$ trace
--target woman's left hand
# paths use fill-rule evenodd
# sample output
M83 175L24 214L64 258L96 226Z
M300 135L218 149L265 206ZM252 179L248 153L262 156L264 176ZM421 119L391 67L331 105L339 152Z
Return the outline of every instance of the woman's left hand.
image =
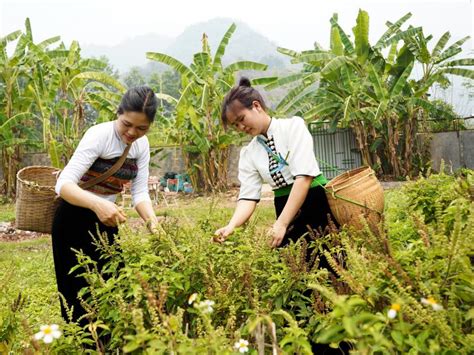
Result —
M285 236L287 228L287 226L277 220L273 225L269 232L269 233L271 237L270 245L273 249L277 247L282 243L283 239Z

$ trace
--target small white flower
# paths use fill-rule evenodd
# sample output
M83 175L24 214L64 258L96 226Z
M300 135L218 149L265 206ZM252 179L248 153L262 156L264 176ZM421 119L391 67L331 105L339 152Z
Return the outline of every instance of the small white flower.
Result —
M42 339L44 343L51 343L54 339L58 339L61 335L61 332L59 331L59 327L56 323L51 325L44 325L40 327L40 332L36 333L34 336L35 339L38 340Z
M215 303L214 301L210 300L207 300L203 301L198 304L197 303L197 308L198 308L204 313L212 313L213 311L213 307L212 307Z
M248 344L249 346L249 342L248 341L244 339L240 339L239 341L234 344L234 348L240 352L241 353L245 353L249 351Z
M400 311L401 307L400 304L396 303L392 304L390 309L387 313L388 318L393 319L397 316L397 312Z
M396 317L397 313L398 312L393 309L390 309L387 314L388 318L393 319Z
M194 302L195 302L198 296L198 294L197 293L193 293L188 299L188 304L190 305Z
M426 305L430 305L434 311L439 311L443 309L443 306L436 302L434 298L430 297L426 298L421 298L421 303L425 304Z

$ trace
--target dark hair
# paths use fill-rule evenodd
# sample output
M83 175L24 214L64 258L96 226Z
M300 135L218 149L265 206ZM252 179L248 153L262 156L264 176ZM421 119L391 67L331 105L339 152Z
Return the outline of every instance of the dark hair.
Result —
M137 86L129 89L123 96L117 111L118 114L122 114L125 112L139 112L144 113L150 122L151 123L153 122L155 117L158 105L158 101L152 89L147 86Z
M221 118L224 126L227 126L227 117L226 113L228 106L232 104L235 100L239 101L244 107L250 109L252 106L254 101L258 101L262 107L266 112L267 108L262 96L257 90L252 87L249 79L245 77L242 77L239 82L238 86L233 87L226 95L222 104L221 113Z

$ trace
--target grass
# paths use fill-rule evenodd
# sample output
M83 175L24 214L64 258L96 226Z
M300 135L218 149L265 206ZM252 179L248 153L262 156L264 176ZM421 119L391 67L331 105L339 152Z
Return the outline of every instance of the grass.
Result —
M0 222L10 222L15 220L15 205L11 203L6 203L8 204L0 204Z
M157 216L170 216L178 219L180 223L187 223L194 224L216 214L228 220L230 219L237 203L220 195L207 197L203 196L187 196L176 198L167 198L165 203L162 197L160 204L156 209ZM256 212L252 218L261 221L268 226L275 217L275 214L272 201L261 201L257 206ZM139 218L138 213L132 208L126 208L126 213L129 218Z
M0 285L1 289L0 296L0 325L13 301L21 293L26 301L24 307L20 310L19 318L33 329L39 329L41 324L61 323L53 263L50 238L43 237L35 240L16 242L0 242ZM28 339L25 328L20 326L20 330L15 336L16 346L21 346L21 339Z

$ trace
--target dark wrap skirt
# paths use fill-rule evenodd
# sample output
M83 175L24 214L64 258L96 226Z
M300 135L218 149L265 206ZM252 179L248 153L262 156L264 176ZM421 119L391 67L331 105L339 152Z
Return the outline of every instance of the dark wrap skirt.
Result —
M331 212L325 192L324 188L320 186L316 186L309 189L308 194L302 206L289 227L280 247L285 247L292 241L296 241L304 235L305 238L309 243L312 239L308 231L308 227L319 232L324 233L329 224L328 215L333 224L338 227L337 223ZM318 354L349 354L350 346L347 342L341 342L338 349L333 349L327 344L318 344L311 342L313 353ZM288 199L289 195L275 197L274 203L277 219L283 210ZM317 253L320 258L318 268L325 268L331 273L335 275L334 271L327 261L326 257L322 254ZM311 253L312 249L309 249L307 260L311 260ZM312 292L310 289L306 294L310 298ZM328 250L325 246L323 250Z
M325 192L324 188L320 186L316 186L310 188L303 204L293 220L287 228L287 232L282 242L279 247L285 247L292 241L296 241L304 236L308 244L312 239L311 234L308 230L308 227L313 231L325 234L329 225L328 215L333 224L337 227L337 223L331 212ZM282 212L288 199L289 195L275 197L274 203L277 219ZM326 268L329 272L334 272L323 254L319 254L319 268ZM310 248L306 260L310 260L312 249Z
M70 274L71 268L77 265L77 260L76 253L71 249L80 250L97 262L99 270L103 267L104 259L99 259L100 255L94 243L91 233L97 238L97 227L102 236L105 232L111 244L113 242L114 236L118 231L117 227L109 227L100 222L97 216L92 210L72 205L63 200L58 207L53 221L52 234L52 242L55 270L58 290L64 297L69 308L73 307L72 321L76 321L86 313L77 296L80 289L89 285L83 277L77 277L85 270L79 269ZM66 310L61 299L61 313L63 318L67 321L69 321ZM87 319L82 319L79 324L84 325L88 323Z
M281 247L289 244L291 240L296 241L297 240L306 233L305 237L309 242L310 238L308 232L308 225L312 230L323 231L329 226L328 215L329 215L333 223L337 223L332 215L324 189L320 186L316 186L309 189L307 196L303 204L294 219L289 226L286 234L282 242ZM282 212L290 195L275 197L274 203L277 219Z

